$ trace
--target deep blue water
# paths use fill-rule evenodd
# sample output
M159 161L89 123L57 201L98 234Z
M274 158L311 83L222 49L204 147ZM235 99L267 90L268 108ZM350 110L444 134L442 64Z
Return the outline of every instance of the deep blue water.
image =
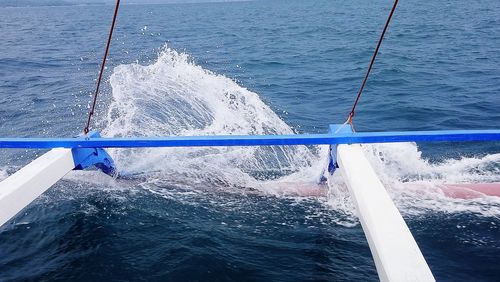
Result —
M269 196L261 193L234 193L226 189L186 188L206 181L201 170L199 178L186 180L180 187L169 176L119 179L112 186L104 176L78 174L62 181L0 230L0 280L65 280L88 281L127 280L170 281L213 280L218 281L377 280L376 271L361 226L339 223L340 212L326 199ZM110 54L95 128L105 129L104 119L114 97L109 80L115 66L134 64L153 65L164 45L189 55L194 64L234 80L241 86L254 92L297 132L325 132L329 123L340 123L344 121L352 103L391 5L391 1L319 1L268 1L200 4L126 5L121 9ZM357 130L500 129L500 1L452 1L403 1L399 5L360 103L355 121ZM101 58L113 6L70 6L59 7L0 8L0 136L75 136L82 130ZM500 217L498 200L491 200L476 211L455 211L452 203L441 211L434 209L416 214L402 212L438 281L499 281ZM493 158L487 167L471 168L473 175L494 174L489 178L499 182L498 143L446 144L420 144L424 157L439 161L468 156ZM11 173L41 152L5 150L0 152L0 173ZM147 113L161 110L145 107Z

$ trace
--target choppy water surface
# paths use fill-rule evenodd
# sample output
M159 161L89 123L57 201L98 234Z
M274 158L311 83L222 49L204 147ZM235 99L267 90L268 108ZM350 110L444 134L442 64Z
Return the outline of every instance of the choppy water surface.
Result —
M111 150L122 176L115 180L96 172L72 172L0 230L0 280L282 280L377 280L374 262L341 175L332 176L325 187L303 190L317 179L325 161L326 147L291 147ZM95 125L105 136L153 136L172 135L310 133L325 132L329 123L343 123L371 55L376 39L392 3L388 1L266 1L258 2L158 5L125 5L121 11L106 72L106 81ZM495 1L445 1L428 3L400 2L356 116L356 130L491 129L500 127L500 52L500 5ZM500 182L500 148L498 143L439 144L408 144L364 145L364 150L408 223L438 281L498 280L500 201L496 196L463 200L446 198L435 186L444 183ZM0 136L73 136L82 130L112 10L111 6L0 8ZM42 152L14 150L0 151L0 180Z

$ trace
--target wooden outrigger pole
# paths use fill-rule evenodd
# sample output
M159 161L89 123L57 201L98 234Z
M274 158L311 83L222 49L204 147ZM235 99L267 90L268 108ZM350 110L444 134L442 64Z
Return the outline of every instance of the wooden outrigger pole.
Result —
M382 143L403 142L446 142L469 141L494 141L500 139L500 130L445 130L443 131L412 131L390 132L347 132L343 131L335 133L321 134L264 135L227 135L193 136L145 137L97 138L93 136L88 137L64 138L0 138L0 149L5 148L40 149L65 148L130 148L153 147L197 147L230 146L262 146L285 145L321 145L344 144ZM349 128L348 124L342 127ZM331 125L337 128L338 125Z

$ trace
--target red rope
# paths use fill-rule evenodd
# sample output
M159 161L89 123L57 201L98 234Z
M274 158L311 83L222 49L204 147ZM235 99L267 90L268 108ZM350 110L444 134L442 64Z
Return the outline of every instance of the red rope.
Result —
M110 29L104 56L102 61L98 79L97 82L95 93L94 93L92 105L88 114L88 117L86 125L84 129L84 134L88 134L89 130L91 119L94 114L94 112L98 95L103 74L105 67L106 62L113 33L117 16L119 8L120 2L120 0L117 0L116 2L113 19L112 22Z
M381 34L375 50L372 57L367 71L360 88L357 95L356 99L348 116L347 122L348 121L351 125L354 116L356 107L360 99L361 95L366 83L374 63L380 47L387 29L392 17L398 3L398 0L395 0L395 1L389 15L384 27L382 34Z

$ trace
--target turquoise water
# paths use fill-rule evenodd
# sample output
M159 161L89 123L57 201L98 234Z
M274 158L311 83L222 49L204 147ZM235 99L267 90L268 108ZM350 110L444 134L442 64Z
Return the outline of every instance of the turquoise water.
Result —
M114 180L95 172L73 172L0 230L0 280L284 280L377 280L377 276L368 246L340 176L329 179L326 196L305 197L292 187L298 183L313 183L324 163L325 147L299 147L295 148L266 148L118 150L112 151L123 177ZM119 16L94 126L108 136L146 136L214 134L310 133L326 132L329 124L344 122L370 59L377 38L391 6L391 1L263 1L226 3L123 6ZM355 122L357 131L377 130L500 129L500 52L500 4L496 1L400 2L359 106ZM73 6L61 7L0 8L0 136L73 136L82 131L112 14L113 6ZM448 199L432 188L441 183L500 182L500 143L445 144L409 144L365 146L367 154L406 220L438 281L498 281L500 202L495 196L471 200ZM0 178L6 177L41 152L13 150L0 151ZM413 182L427 187L424 192L409 188Z

